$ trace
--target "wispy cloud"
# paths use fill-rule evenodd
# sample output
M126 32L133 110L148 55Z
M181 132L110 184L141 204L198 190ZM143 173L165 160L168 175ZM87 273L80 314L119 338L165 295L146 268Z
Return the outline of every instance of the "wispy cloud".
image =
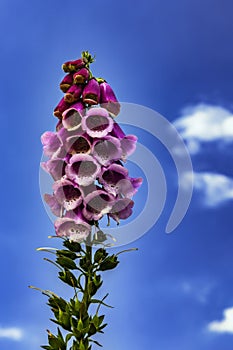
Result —
M182 293L183 293L188 296L190 296L196 299L198 302L203 304L207 302L208 300L208 298L214 286L214 284L213 282L209 282L203 281L193 280L195 281L183 281L180 286L181 288Z
M22 329L16 327L4 328L0 327L0 338L7 338L12 340L19 341L23 338L23 333Z
M204 104L198 104L198 105L185 108L181 113L181 117L177 119L174 123L179 132L186 142L188 148L190 153L194 154L199 152L203 143L217 141L222 143L226 143L233 140L233 117L232 113L228 110L220 106L216 106Z
M208 324L207 328L209 332L224 333L229 333L233 334L233 307L229 308L228 308L223 311L223 319L219 321L214 321Z
M225 202L233 199L233 179L224 175L216 173L204 172L199 173L193 173L194 179L194 188L202 193L203 199L203 204L210 207L214 207L220 205Z

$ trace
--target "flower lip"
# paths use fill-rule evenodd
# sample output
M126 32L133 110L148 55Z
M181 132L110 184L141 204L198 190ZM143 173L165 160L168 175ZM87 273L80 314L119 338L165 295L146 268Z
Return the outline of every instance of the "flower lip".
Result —
M121 139L122 158L122 160L126 161L127 156L129 156L134 152L136 148L137 138L135 135L128 135Z
M82 120L82 116L84 112L84 107L82 103L83 102L77 102L77 103L73 105L65 111L62 115L62 121L64 128L70 131L78 129L81 125Z
M86 114L82 119L82 127L87 133L89 135L94 138L100 138L104 137L109 133L112 131L113 125L113 120L105 109L98 107L97 107L89 109Z
M84 204L83 215L89 220L100 220L104 214L108 214L111 209L114 203L114 197L105 191L103 190L97 190L93 192L88 194L84 199Z
M55 182L53 186L54 194L57 200L67 211L75 209L78 206L82 203L82 198L80 189L79 189L76 184L76 187L70 180L63 178L62 179Z
M101 170L100 166L97 162L92 156L83 154L74 154L70 159L69 163L66 168L66 173L68 177L76 183L81 186L87 186L94 182L98 176Z
M122 154L120 141L117 139L111 136L107 136L102 139L98 139L93 142L92 148L92 152L93 156L97 159L100 164L105 166L109 165L112 161L120 159Z

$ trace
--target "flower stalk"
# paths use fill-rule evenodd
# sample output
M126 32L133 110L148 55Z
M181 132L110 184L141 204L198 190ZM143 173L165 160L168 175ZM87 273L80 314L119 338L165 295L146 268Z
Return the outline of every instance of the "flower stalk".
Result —
M56 335L48 329L48 344L41 347L47 350L91 350L93 344L101 346L94 338L97 333L102 333L107 324L103 322L105 315L100 315L100 306L112 307L105 303L108 294L102 299L98 299L98 292L103 283L102 273L107 270L115 269L119 263L118 255L136 248L125 250L116 254L109 254L106 249L114 244L109 243L109 237L114 242L114 238L104 233L99 226L99 221L106 217L108 227L111 219L118 224L131 216L134 203L132 199L142 183L142 179L130 177L127 169L124 165L128 156L132 154L136 147L137 138L133 135L126 135L114 119L120 112L120 105L112 88L104 79L94 77L90 69L90 65L95 59L85 50L79 59L65 62L62 67L66 74L59 86L65 95L54 109L54 116L59 119L55 132L46 132L41 136L44 152L48 159L40 165L53 179L52 193L44 193L44 200L56 217L54 224L56 235L64 241L62 249L43 247L37 250L51 253L55 260L43 258L58 269L58 278L65 284L71 287L73 291L73 297L68 301L53 292L32 287L31 288L39 290L48 297L48 304L54 316L51 320L58 326ZM94 314L89 311L96 307Z

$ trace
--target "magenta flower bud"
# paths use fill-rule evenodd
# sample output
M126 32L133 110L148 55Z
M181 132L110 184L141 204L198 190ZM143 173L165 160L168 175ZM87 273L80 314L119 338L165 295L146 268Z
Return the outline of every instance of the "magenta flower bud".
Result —
M72 180L77 184L81 186L87 186L94 182L98 176L101 170L100 166L97 162L92 156L83 154L75 154L70 158L69 163L66 167L66 174L68 178Z
M94 107L94 108L89 109L86 114L82 119L82 129L86 131L88 135L94 138L100 138L104 137L109 133L112 131L113 125L113 120L110 116L109 118L109 113L103 108L98 107Z
M115 116L117 116L120 112L120 104L117 99L110 85L106 82L102 82L101 84L100 82L100 103L102 107L106 108L109 112Z
M111 135L119 139L121 139L125 137L126 136L122 129L121 128L118 123L114 122L112 132L111 130Z
M106 191L101 190L97 190L87 195L84 199L84 205L83 214L86 219L98 221L99 220L104 216L102 215L109 213L114 203L114 197L106 192Z
M92 149L92 153L93 155L98 161L101 165L106 166L113 162L114 160L118 160L122 157L121 145L120 141L118 139L111 136L106 136L106 137L102 139L98 139L93 142Z
M72 211L70 211L65 214L65 216L56 220L54 225L57 236L63 237L67 237L71 241L77 242L81 242L86 239L91 232L91 226L85 218L84 218L80 209Z
M134 203L131 199L127 198L121 198L117 200L113 206L109 214L108 215L112 218L119 224L120 219L127 219L132 213L132 209L134 205Z
M63 79L60 84L60 89L65 93L73 84L73 74L71 73L69 74L67 74Z
M88 80L90 75L90 71L86 68L81 68L80 70L73 75L73 83L76 84L83 84Z
M82 203L82 198L80 190L77 185L75 186L70 180L63 178L60 179L53 184L54 195L59 204L67 211L75 209L78 206Z
M59 103L55 108L53 113L55 117L59 118L60 119L62 118L62 114L66 109L70 108L70 104L65 101L64 98L62 98Z
M96 79L94 78L93 78L89 80L87 84L84 88L82 96L84 104L85 103L86 103L90 105L95 105L99 103L100 93L100 88L98 83Z
M65 111L62 115L62 121L64 128L70 131L78 129L81 126L82 116L84 113L84 107L82 103L83 102L76 102L78 103L74 104Z
M82 93L82 89L83 90L81 86L73 85L68 89L68 90L65 95L64 98L65 102L72 103L79 100L80 97Z
M75 72L79 69L85 67L85 66L87 63L87 62L86 58L81 58L76 60L65 62L62 66L63 71L68 73L71 72Z

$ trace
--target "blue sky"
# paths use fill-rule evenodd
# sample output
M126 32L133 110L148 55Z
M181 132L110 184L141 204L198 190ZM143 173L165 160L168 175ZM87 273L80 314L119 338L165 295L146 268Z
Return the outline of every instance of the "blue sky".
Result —
M49 308L45 305L46 298L26 287L31 284L63 293L62 286L57 282L54 268L42 261L43 254L35 251L38 246L52 245L47 236L53 233L53 228L41 201L38 180L39 165L42 151L40 136L45 130L53 130L56 122L51 113L61 96L58 86L62 76L61 65L64 61L78 57L83 50L88 50L97 56L92 71L98 76L102 76L112 85L120 101L137 103L156 110L177 126L189 149L192 158L194 171L194 192L190 207L180 226L170 235L165 235L165 227L176 198L176 176L175 169L165 150L155 141L149 143L143 132L137 131L140 142L145 143L160 161L169 181L167 202L164 211L156 225L143 237L129 246L137 246L140 251L121 256L121 263L115 273L105 273L105 291L110 292L109 302L116 307L111 311L106 310L109 326L101 339L105 349L149 348L163 350L230 350L233 345L233 303L232 246L233 162L231 149L233 145L232 122L233 104L233 50L232 46L233 24L232 17L233 5L231 0L184 0L126 1L110 2L106 0L68 3L58 0L38 1L2 0L0 4L1 70L1 146L3 157L1 177L2 186L0 263L2 267L1 276L0 349L35 350L46 341L46 329L51 328Z

